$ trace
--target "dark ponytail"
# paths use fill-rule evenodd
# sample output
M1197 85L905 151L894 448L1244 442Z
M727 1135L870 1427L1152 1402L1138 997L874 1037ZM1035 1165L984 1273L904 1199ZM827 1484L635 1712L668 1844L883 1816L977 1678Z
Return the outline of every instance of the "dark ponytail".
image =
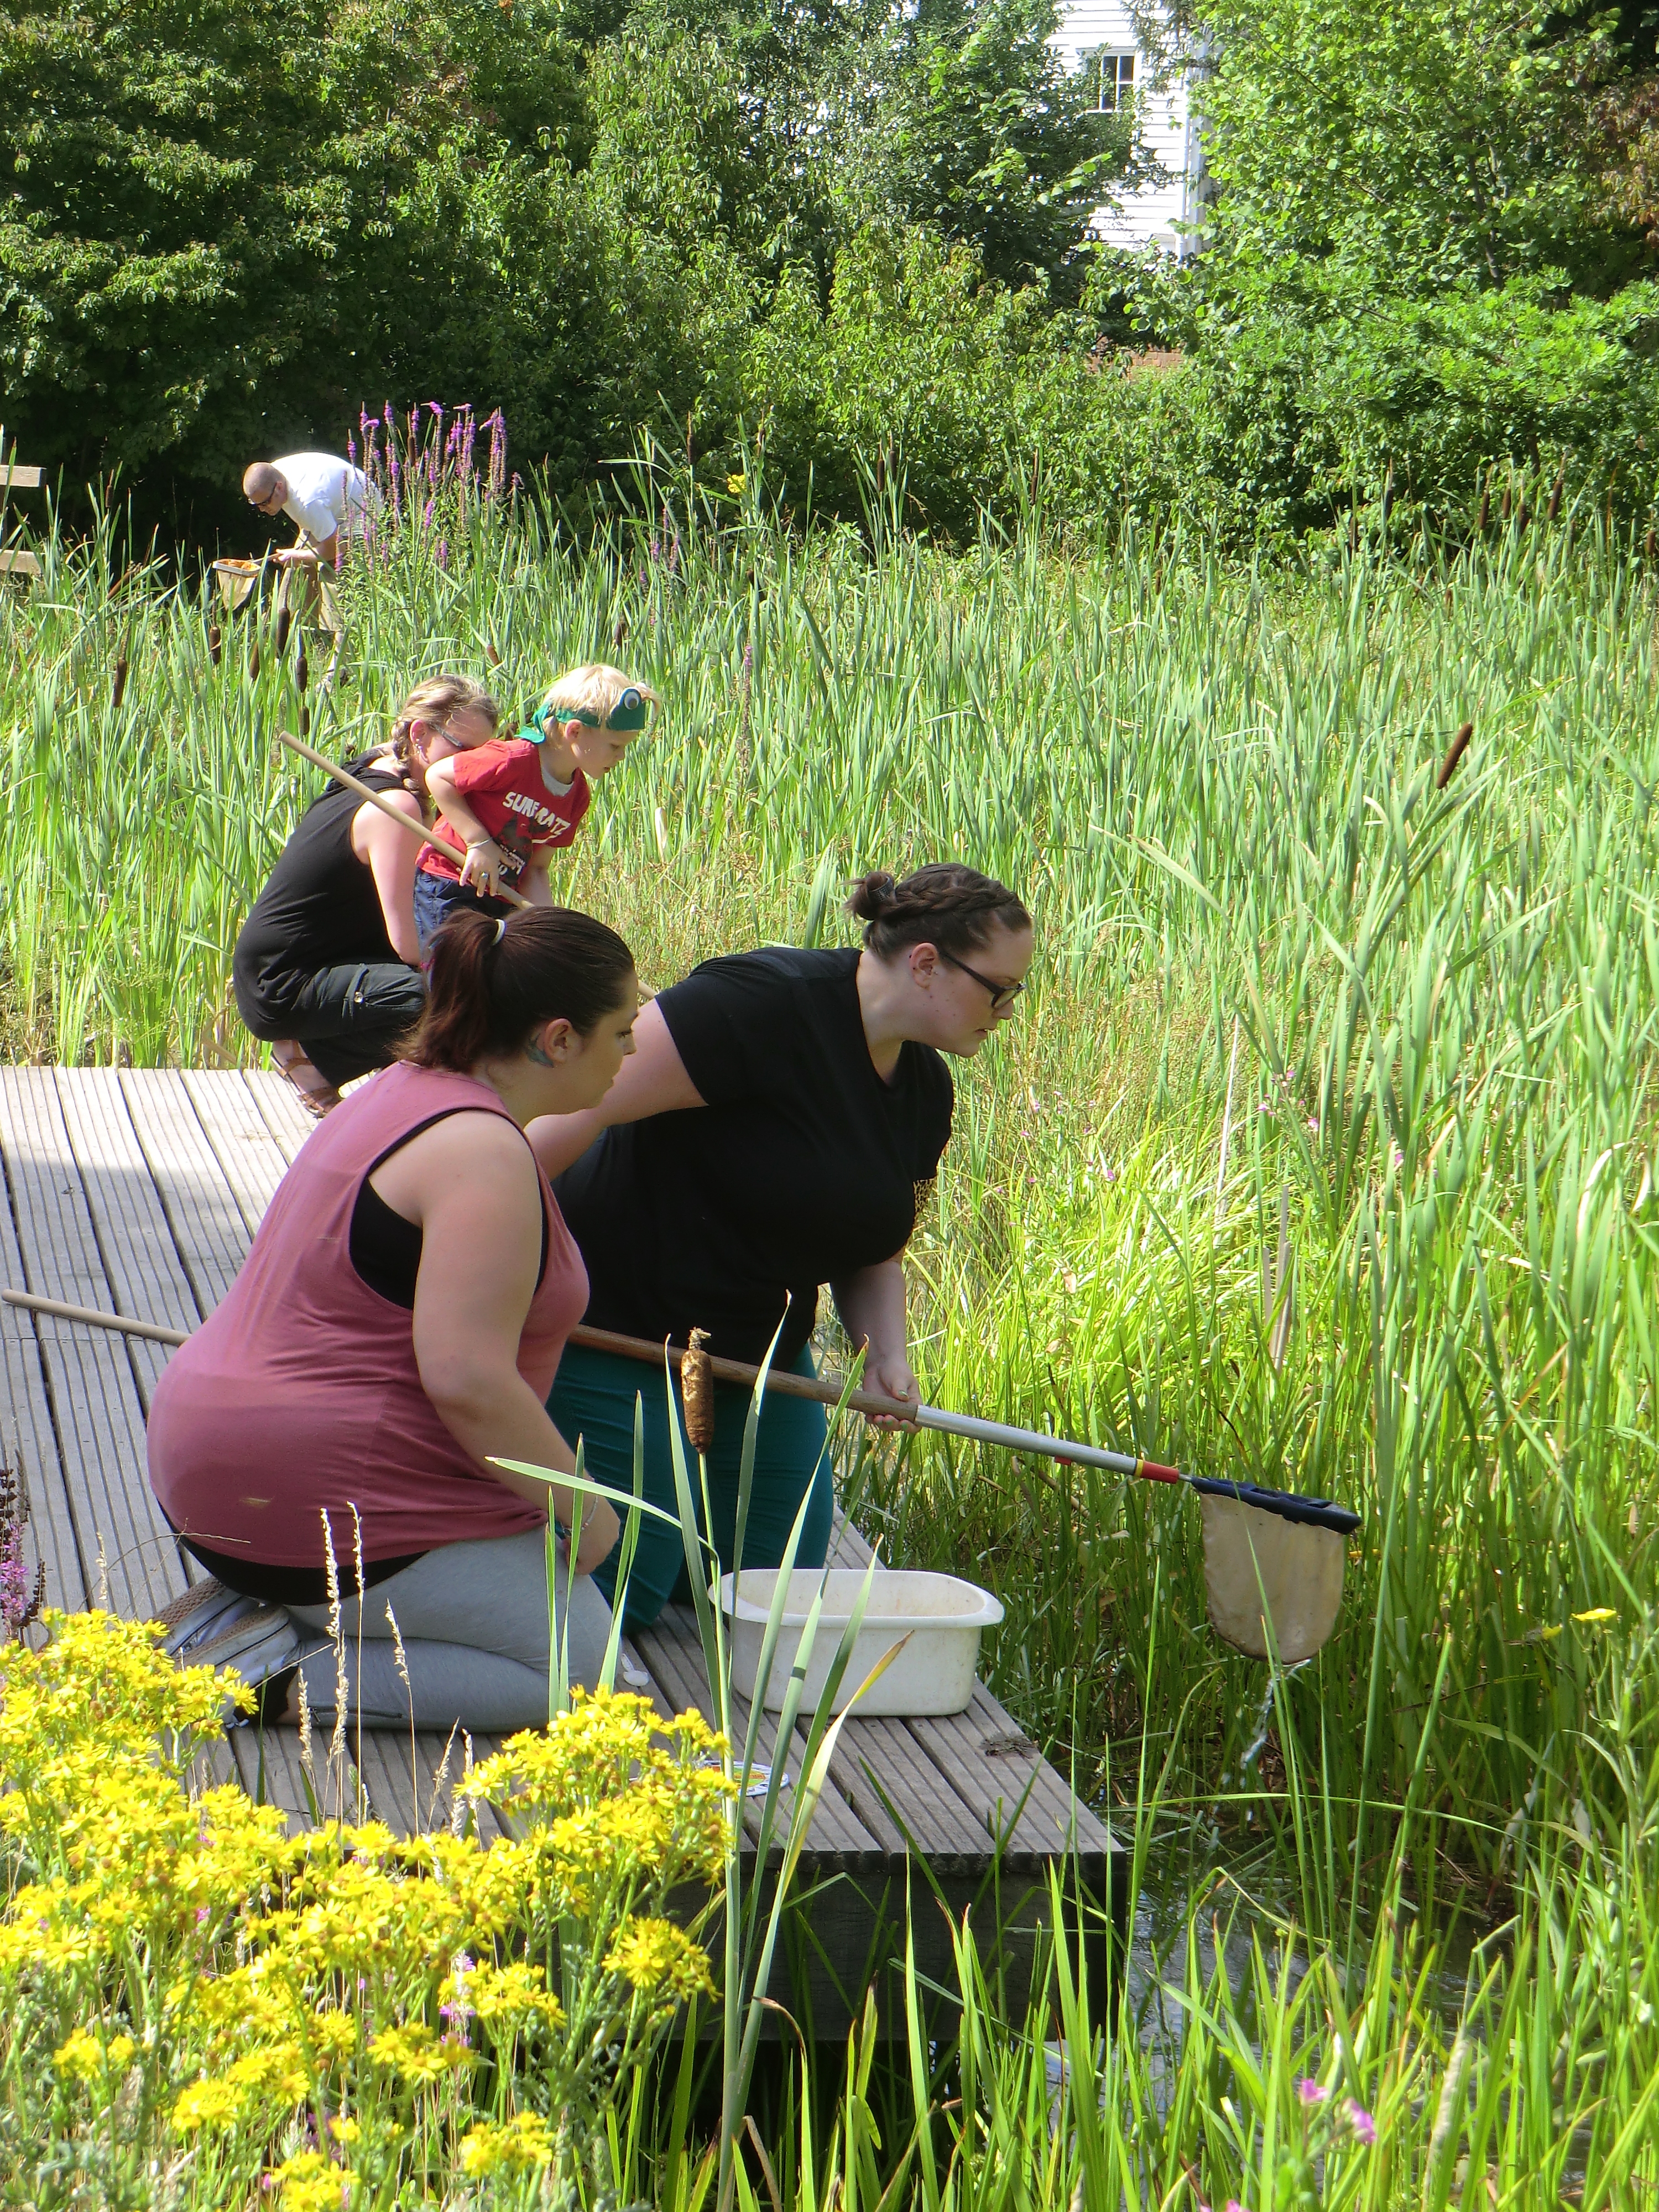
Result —
M847 910L865 921L864 943L877 957L885 958L908 946L927 942L945 953L959 954L983 946L998 923L1012 933L1030 927L1030 916L1020 898L1000 882L962 864L942 862L925 865L898 882L887 872L873 871L861 879L847 903Z
M402 1056L422 1067L465 1072L481 1060L507 1059L521 1053L536 1027L562 1016L580 1036L587 1036L607 1012L620 1006L635 964L627 943L604 923L577 910L539 908L514 912L503 924L467 908L451 912L431 942L428 1005Z

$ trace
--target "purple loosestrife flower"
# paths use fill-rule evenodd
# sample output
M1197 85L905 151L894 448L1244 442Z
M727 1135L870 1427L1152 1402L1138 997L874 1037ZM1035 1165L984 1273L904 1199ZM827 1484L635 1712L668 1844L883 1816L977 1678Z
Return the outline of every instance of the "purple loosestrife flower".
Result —
M349 431L347 442L348 446L348 459L349 463L355 466L356 459L356 445L355 437Z
M441 538L438 543L435 556L438 567L447 569L448 560L448 550L447 538Z
M1296 2085L1299 2100L1305 2108L1327 2102L1330 2094L1329 2089L1310 2078L1302 2078Z
M34 1575L30 1577L25 1562L24 1546L29 1513L16 1473L0 1463L0 1632L7 1640L21 1640L24 1630L39 1617L45 1594L45 1559L39 1560Z
M0 1620L9 1638L17 1633L27 1613L30 1595L30 1583L22 1553L21 1528L15 1524L8 1524L0 1534Z
M1349 2127L1357 2140L1367 2147L1374 2146L1377 2139L1377 2131L1374 2118L1354 2100L1349 2100L1346 2110L1346 2117Z

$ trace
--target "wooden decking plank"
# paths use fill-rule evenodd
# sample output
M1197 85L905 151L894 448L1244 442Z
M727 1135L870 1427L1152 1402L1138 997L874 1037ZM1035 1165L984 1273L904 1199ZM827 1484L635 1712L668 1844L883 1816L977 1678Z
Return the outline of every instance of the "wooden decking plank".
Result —
M39 1553L46 1568L46 1601L76 1610L87 1603L87 1593L41 1350L33 1316L11 1306L0 1306L0 1382L4 1391L3 1410L0 1410L0 1456L17 1477ZM3 1101L0 1101L0 1271L8 1287L29 1288L16 1237L6 1158L11 1149Z
M695 1706L712 1724L715 1715L695 1629L685 1617L685 1608L670 1607L637 1639L653 1676L678 1706ZM821 1795L809 1832L808 1848L816 1852L873 1863L885 1856L882 1842L866 1828L842 1798L832 1777ZM793 1735L781 1750L774 1717L765 1714L757 1732L758 1757L770 1763L781 1759L792 1781L779 1791L778 1809L786 1824L802 1776L803 1740ZM757 1844L763 1806L758 1799L745 1805L743 1822L751 1844ZM734 1721L738 1729L747 1729L748 1709L734 1699Z
M240 1208L250 1238L257 1231L268 1206L289 1164L238 1071L182 1071L182 1080L210 1144Z
M855 1715L844 1723L830 1768L831 1777L861 1822L882 1840L890 1853L902 1856L911 1848L905 1833L931 1862L937 1860L945 1870L955 1871L957 1864L985 1858L987 1844L986 1829L929 1761L919 1758L906 1723L884 1718L860 1719Z
M222 1302L241 1265L252 1236L177 1070L123 1070L120 1079L123 1093L179 1252L204 1315Z
M973 1702L963 1715L908 1722L909 1731L949 1783L1011 1851L1045 1857L1073 1850L1092 1856L1111 1849L1107 1832L1030 1743L1011 1717L982 1686L976 1683Z
M60 1547L52 1565L68 1602L106 1603L130 1617L149 1618L185 1587L185 1573L174 1540L151 1495L146 1477L143 1408L125 1342L101 1332L38 1316L33 1320L53 1411L77 1570L72 1579ZM51 1071L0 1068L0 1142L4 1148L25 1288L92 1307L108 1306L112 1294Z
M1112 1849L1110 1835L1050 1765L984 1685L977 1682L968 1712L940 1720L913 1720L902 1725L974 1820L992 1834L1008 1829L1008 1848L1040 1856L1074 1848L1088 1855ZM873 1554L863 1534L837 1512L830 1554L836 1565L863 1565Z
M240 1076L275 1143L290 1165L305 1140L317 1125L301 1103L286 1079L272 1070L244 1069Z
M278 1077L262 1073L0 1070L0 1146L9 1203L0 1206L0 1268L24 1287L190 1328L224 1296L273 1191L313 1126ZM165 1355L8 1310L0 1315L0 1367L10 1395L7 1418L28 1455L31 1490L56 1601L95 1601L100 1543L112 1603L131 1613L150 1613L182 1585L183 1568L143 1479L143 1413ZM1016 1862L1050 1860L1069 1848L1092 1860L1113 1849L1108 1832L981 1685L966 1713L935 1720L848 1720L811 1826L810 1856L852 1869L893 1866L911 1843L948 1877L982 1869L996 1835ZM374 1816L406 1831L447 1825L465 1757L458 1737L443 1786L434 1787L446 1740L422 1732L411 1777L408 1735L388 1729L362 1735L363 1778ZM693 1618L672 1607L632 1644L658 1710L713 1711ZM215 1764L301 1822L310 1819L294 1730L280 1728L259 1731L236 1730ZM784 1764L794 1779L781 1801L786 1820L803 1766L805 1727L779 1745L775 1716L761 1717L758 1755ZM843 1567L868 1564L871 1547L838 1514L830 1557ZM757 1842L761 1805L743 1808L749 1848ZM480 1830L497 1832L483 1806Z
M860 1568L867 1566L874 1557L873 1547L838 1506L834 1512L831 1534L826 1563L834 1567ZM884 1567L878 1567L878 1571L884 1571Z
M133 1127L115 1069L59 1069L55 1072L58 1098L89 1208L114 1310L129 1316L191 1332L204 1317L180 1261L143 1152ZM127 1350L147 1413L155 1386L171 1354L166 1346L130 1338Z
M228 1732L224 1747L246 1793L256 1802L275 1806L286 1814L289 1830L297 1832L313 1825L302 1775L297 1733L290 1729L267 1726L262 1732L258 1727L240 1728Z

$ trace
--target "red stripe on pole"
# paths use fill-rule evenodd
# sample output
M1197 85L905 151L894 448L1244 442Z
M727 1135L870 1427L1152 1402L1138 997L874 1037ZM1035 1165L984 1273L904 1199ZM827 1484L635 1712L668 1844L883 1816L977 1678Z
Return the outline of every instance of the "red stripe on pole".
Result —
M1142 1458L1137 1464L1136 1473L1140 1478L1171 1484L1179 1482L1182 1479L1178 1469Z

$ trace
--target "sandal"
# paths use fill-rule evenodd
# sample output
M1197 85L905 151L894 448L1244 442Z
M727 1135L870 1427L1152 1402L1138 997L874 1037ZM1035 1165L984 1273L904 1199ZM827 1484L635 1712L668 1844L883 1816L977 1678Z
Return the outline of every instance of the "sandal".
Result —
M315 1066L297 1041L285 1040L273 1043L270 1048L272 1066L286 1079L308 1112L319 1121L342 1101L342 1094Z

